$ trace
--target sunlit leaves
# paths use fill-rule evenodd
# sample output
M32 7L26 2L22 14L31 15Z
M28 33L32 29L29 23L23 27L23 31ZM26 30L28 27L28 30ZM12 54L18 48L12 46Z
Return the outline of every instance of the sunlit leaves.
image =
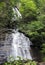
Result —
M21 0L20 4L21 2L20 11L22 15L24 20L27 21L33 20L36 19L36 14L37 8L35 2L32 0Z
M23 0L25 1L21 0L21 3L23 7L29 8L35 10L36 9L36 5L34 1L32 0Z

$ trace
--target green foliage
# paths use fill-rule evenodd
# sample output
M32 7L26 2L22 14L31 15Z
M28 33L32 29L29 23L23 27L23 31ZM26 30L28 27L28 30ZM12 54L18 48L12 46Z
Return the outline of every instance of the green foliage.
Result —
M0 27L4 27L11 21L12 17L12 8L10 4L6 2L0 2Z
M37 62L28 60L27 60L26 64L25 62L22 61L24 60L15 60L10 62L6 62L2 65L37 65Z
M23 21L24 23L23 24L21 24L21 26L19 25L20 26L20 30L29 36L30 39L30 38L34 45L36 45L36 47L38 47L39 51L44 51L40 53L43 54L45 53L45 50L43 49L43 50L39 50L42 49L43 43L45 43L45 0L38 0L36 1L36 0L31 0L29 1L29 0L27 1L27 0L22 1L21 8L20 8L20 11L22 13L22 16L23 16ZM44 58L44 61L45 61L45 56L44 55L42 55L43 57L42 57L42 60ZM32 3L34 4L32 5ZM25 23L26 20L26 23ZM30 4L29 4L30 3ZM28 6L27 6L28 5ZM35 5L35 6L34 5ZM44 47L43 47L44 48Z
M45 25L41 22L39 21L36 21L29 23L27 27L28 28L30 28L30 30L35 32L36 31L44 28Z
M20 0L10 0L10 4L13 6L16 6L17 4L18 2L19 4Z
M45 61L45 43L43 43L42 46L41 51L42 57L42 61Z
M38 64L34 61L28 61L27 63L23 63L21 60L17 60L16 62L16 60L12 62L6 62L2 65L36 65Z
M24 65L24 64L20 57L18 57L19 59L18 60L14 60L14 59L10 61L5 62L3 65ZM12 59L12 58L13 57L9 58Z
M28 60L28 62L23 65L37 65L37 62Z
M45 33L44 35L45 31L45 26L42 22L38 21L32 21L34 22L30 22L26 24L23 23L22 26L21 24L19 29L27 35L28 35L31 41L32 41L34 45L42 47L41 46L42 42L45 42ZM43 33L43 31L44 31L44 32Z
M20 11L24 20L24 21L28 21L26 22L36 19L36 14L37 8L35 2L32 0L27 0L29 1L25 0L21 0L21 2Z
M44 45L45 47L45 45L42 44L45 43L45 0L1 0L0 3L0 28L6 27L10 27L9 28L13 26L17 27L18 29L19 27L19 31L20 30L29 36L29 37L33 43L35 45L36 45L37 48L39 45L40 48L39 49L43 49L38 51L44 51L40 53L44 54L45 52L44 48L45 50ZM20 21L12 22L13 13L12 11L12 7L14 7L14 6L18 6L16 7L19 8L20 13L21 11L22 16L22 20L19 22ZM19 5L20 5L20 6L19 7ZM44 56L45 58L45 55ZM42 47L43 47L43 48L42 48Z

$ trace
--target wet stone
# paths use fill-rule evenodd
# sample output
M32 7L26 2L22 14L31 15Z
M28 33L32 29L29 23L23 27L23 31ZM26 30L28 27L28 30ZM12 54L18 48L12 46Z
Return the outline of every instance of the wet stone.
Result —
M3 33L1 34L0 32L0 64L8 60L7 59L7 58L10 47L11 44L5 42L8 42L4 40L6 40L6 37L7 33Z

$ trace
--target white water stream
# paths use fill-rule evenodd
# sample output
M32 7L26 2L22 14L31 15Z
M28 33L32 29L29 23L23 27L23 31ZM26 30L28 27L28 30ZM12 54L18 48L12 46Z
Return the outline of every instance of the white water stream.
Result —
M10 55L14 57L13 58L17 59L17 56L21 57L21 59L31 59L32 60L31 54L30 51L31 50L30 45L32 45L29 39L30 38L27 38L24 34L17 31L17 32L12 33L11 36L13 38L9 38L9 40L7 42L13 41L11 43L11 48ZM9 37L10 37L10 36L9 35ZM12 39L12 40L11 41L11 39Z
M17 56L21 57L22 61L24 59L28 59L32 60L31 51L30 53L31 50L30 45L32 45L32 44L28 37L27 37L22 33L21 33L16 30L17 31L13 30L13 32L9 34L6 34L5 40L1 41L0 42L1 43L0 48L0 63L7 59L8 61L8 57L11 56L15 59L17 59ZM16 15L20 18L22 18L22 16L18 10L17 8L13 8L14 16L15 17L11 19L14 21L16 20ZM3 45L2 46L2 44L3 44Z

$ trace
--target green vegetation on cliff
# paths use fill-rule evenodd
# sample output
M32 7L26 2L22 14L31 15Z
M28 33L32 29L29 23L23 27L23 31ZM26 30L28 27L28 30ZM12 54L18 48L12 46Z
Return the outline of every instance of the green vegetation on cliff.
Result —
M4 0L1 0L0 3L0 29L8 27L8 28L12 28L14 26L24 33L29 36L29 37L33 43L39 50L39 52L40 52L42 56L42 60L45 61L45 0L9 0L11 1L7 0L8 1ZM20 13L21 11L22 16L22 20L13 22L12 21L13 14L12 7L13 7L16 6L19 8ZM19 5L20 6L18 6L18 5Z

